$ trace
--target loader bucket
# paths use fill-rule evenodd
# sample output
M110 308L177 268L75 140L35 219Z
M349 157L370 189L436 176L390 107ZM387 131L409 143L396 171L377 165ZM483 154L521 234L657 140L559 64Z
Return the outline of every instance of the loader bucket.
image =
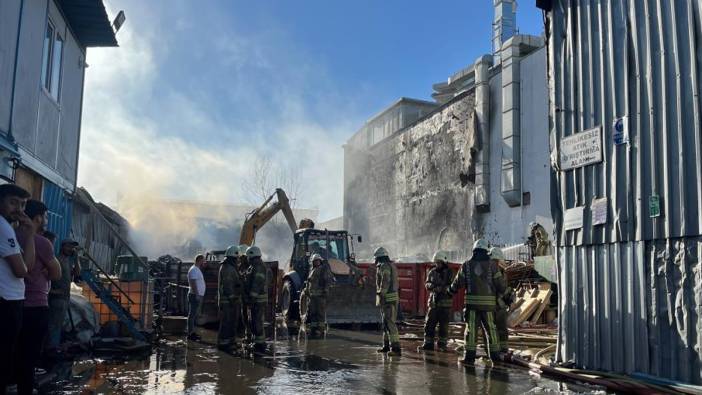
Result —
M328 324L343 324L354 323L358 324L371 323L381 323L380 311L375 305L375 287L367 284L363 285L358 285L350 283L341 283L337 282L330 290L327 300L327 306L326 311Z

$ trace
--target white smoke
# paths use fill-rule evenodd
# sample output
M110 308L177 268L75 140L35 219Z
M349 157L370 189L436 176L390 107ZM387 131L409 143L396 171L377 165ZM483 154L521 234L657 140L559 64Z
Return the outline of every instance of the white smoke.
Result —
M310 61L297 58L284 59L271 54L292 43L279 41L280 35L258 37L231 33L222 19L206 21L207 28L218 32L205 48L192 47L192 80L164 79L173 66L172 53L178 37L188 36L194 28L188 14L195 3L160 3L161 9L152 9L153 2L108 2L108 15L115 16L118 6L126 8L127 22L118 34L119 48L90 49L88 53L79 167L78 184L86 187L95 198L113 207L132 224L136 243L147 255L165 253L184 240L203 238L203 229L197 213L166 210L154 201L181 199L231 204L252 201L242 187L259 157L267 157L279 168L298 167L304 200L295 202L298 208L317 208L323 220L342 214L343 153L341 143L360 120L329 116L340 112L337 99L328 97L322 88L314 99L316 108L311 112L302 98L310 93L301 90L326 84L323 70ZM234 121L209 108L207 104L218 101L224 94L251 104L248 119ZM179 85L196 84L202 72L230 76L227 90L178 90ZM291 68L281 77L252 81L245 71L253 69L273 72L282 67ZM238 220L222 212L222 224L236 224ZM334 119L333 123L310 116L310 112L326 114L325 119Z

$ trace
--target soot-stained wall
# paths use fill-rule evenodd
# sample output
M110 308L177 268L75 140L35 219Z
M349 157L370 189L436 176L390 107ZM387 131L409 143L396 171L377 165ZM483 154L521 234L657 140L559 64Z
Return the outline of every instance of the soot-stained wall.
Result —
M471 151L475 149L474 94L470 92L455 99L428 117L392 135L368 149L352 138L345 147L345 225L351 232L363 234L368 242L361 245L360 257L368 256L374 247L382 245L389 249L393 257L428 257L438 248L450 250L458 257L466 254L466 240L472 240L473 184L469 181L471 170Z

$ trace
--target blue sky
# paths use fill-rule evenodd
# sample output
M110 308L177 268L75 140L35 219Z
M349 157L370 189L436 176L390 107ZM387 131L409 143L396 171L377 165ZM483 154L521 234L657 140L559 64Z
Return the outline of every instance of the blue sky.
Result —
M370 117L401 96L430 99L432 84L443 80L491 49L492 0L456 0L436 2L383 0L325 1L321 0L277 1L183 1L105 0L110 18L123 8L128 20L118 35L120 49L89 49L79 181L100 199L119 208L146 195L163 198L234 202L256 201L244 187L256 163L266 157L279 172L291 171L302 186L297 205L319 209L322 221L342 214L343 143ZM517 10L520 33L541 34L541 14L531 1L523 1Z

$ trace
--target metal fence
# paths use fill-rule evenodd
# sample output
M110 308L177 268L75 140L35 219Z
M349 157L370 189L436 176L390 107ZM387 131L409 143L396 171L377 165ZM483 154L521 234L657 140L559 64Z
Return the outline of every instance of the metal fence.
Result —
M700 99L702 63L702 0L553 0L548 25L549 76L552 130L551 147L556 186L552 201L556 229L561 301L561 315L559 357L585 367L627 372L637 371L702 384L702 256L702 124ZM599 133L599 159L569 168L562 163L566 138L593 129Z

